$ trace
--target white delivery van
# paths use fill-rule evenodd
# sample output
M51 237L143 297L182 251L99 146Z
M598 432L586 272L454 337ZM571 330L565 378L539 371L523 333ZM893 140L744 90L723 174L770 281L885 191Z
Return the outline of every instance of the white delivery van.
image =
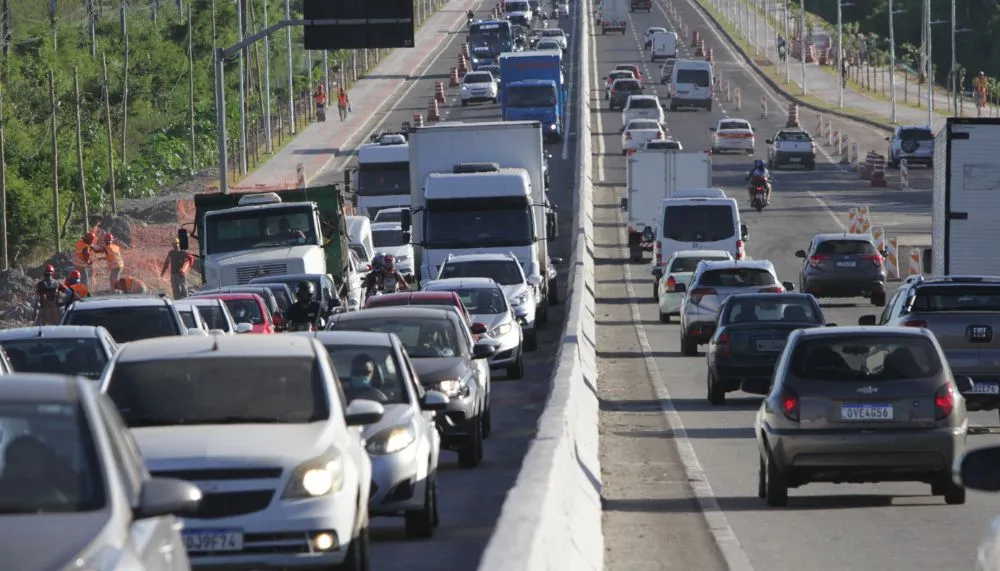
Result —
M711 62L692 60L677 60L673 68L670 84L670 111L683 107L700 107L712 111L714 74Z
M367 259L359 255L359 258L364 261L371 260L376 253L374 247L371 223L370 219L365 216L347 216L345 219L348 230L348 235L350 244L353 249L360 246L368 255Z
M659 220L654 250L653 269L660 267L677 251L692 250L723 250L731 253L735 260L746 259L744 243L749 240L749 229L740 220L738 201L730 197L687 196L661 200L658 208Z
M678 38L676 32L658 32L653 35L651 47L651 61L655 61L659 59L673 59L677 57L677 48Z

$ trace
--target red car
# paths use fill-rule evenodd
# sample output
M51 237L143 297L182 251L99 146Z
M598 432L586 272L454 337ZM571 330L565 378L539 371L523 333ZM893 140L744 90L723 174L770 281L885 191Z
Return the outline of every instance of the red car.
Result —
M633 64L620 64L616 66L615 70L623 70L632 71L636 79L639 81L640 85L644 85L642 72L639 65Z
M403 292L381 295L367 298L364 309L379 307L401 306L410 305L433 306L444 306L455 307L464 318L472 333L477 336L485 332L485 327L472 322L471 317L458 294L450 291L417 291L413 292Z
M249 333L260 334L271 334L275 332L275 324L271 314L264 301L257 293L220 293L201 296L198 298L213 298L222 300L226 305L232 315L234 323L238 326L242 323L248 323L252 326Z

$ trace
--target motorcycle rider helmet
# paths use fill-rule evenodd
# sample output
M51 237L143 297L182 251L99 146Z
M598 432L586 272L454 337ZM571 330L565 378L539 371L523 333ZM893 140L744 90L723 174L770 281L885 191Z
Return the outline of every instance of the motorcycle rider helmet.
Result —
M763 159L756 159L754 162L754 168L757 169L764 169L765 167L765 163Z
M380 253L374 256L372 260L371 265L372 270L382 270L385 265L385 255Z
M46 265L43 271L43 276L47 278L51 278L54 274L55 273L55 269L53 265L51 264L47 264L49 265Z
M297 300L303 303L309 303L313 300L315 292L315 288L312 282L308 281L302 281L297 286L295 296Z

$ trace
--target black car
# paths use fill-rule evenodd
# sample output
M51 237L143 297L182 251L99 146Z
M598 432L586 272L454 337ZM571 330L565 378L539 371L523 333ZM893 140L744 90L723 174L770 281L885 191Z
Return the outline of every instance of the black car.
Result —
M884 252L880 252L871 236L867 234L842 234L819 234L813 237L807 249L795 251L795 256L803 260L799 280L799 291L812 294L816 297L841 298L860 296L870 299L871 303L879 308L885 305L887 276Z
M262 285L274 283L284 283L293 293L297 288L299 283L304 281L313 282L315 293L315 301L319 301L324 309L324 318L336 310L342 308L341 293L332 278L326 274L282 274L256 277L250 280L250 285Z
M814 295L799 293L752 293L732 295L723 303L716 328L706 352L707 364L707 400L714 405L724 404L727 393L741 390L746 393L764 395L769 393L774 368L781 355L788 336L797 329L826 326L822 311Z
M411 360L414 371L425 388L443 393L450 398L447 409L437 415L437 423L442 436L442 448L458 452L460 466L470 468L480 464L483 457L483 441L491 431L490 404L490 381L488 359L497 349L492 345L474 343L467 325L456 311L429 307L397 306L339 314L332 317L328 330L337 331L367 331L397 334Z

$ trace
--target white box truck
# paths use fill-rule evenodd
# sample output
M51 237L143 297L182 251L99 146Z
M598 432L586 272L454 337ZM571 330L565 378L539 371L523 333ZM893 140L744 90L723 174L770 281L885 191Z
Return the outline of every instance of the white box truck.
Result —
M612 32L619 32L624 35L626 33L629 7L629 0L603 0L598 9L599 19L602 35Z
M416 129L410 139L411 206L410 215L404 214L403 227L414 247L416 275L420 283L435 279L448 254L514 253L535 288L543 318L550 302L557 304L556 279L550 271L549 242L557 237L557 217L547 200L543 180L544 161L541 123L534 121L473 122L448 122Z
M1000 215L1000 164L997 160L997 151L1000 147L1000 118L956 118L950 117L935 138L933 165L932 248L932 274L937 275L979 275L1000 276L1000 258L990 253L990 246L1000 242L1000 224L996 223Z
M634 153L627 159L627 196L621 200L621 208L628 214L628 246L631 260L638 262L642 260L643 252L652 252L657 229L659 204L662 199L700 196L713 197L718 195L718 189L711 189L712 173L711 155L707 152L684 152L672 150L642 150Z

